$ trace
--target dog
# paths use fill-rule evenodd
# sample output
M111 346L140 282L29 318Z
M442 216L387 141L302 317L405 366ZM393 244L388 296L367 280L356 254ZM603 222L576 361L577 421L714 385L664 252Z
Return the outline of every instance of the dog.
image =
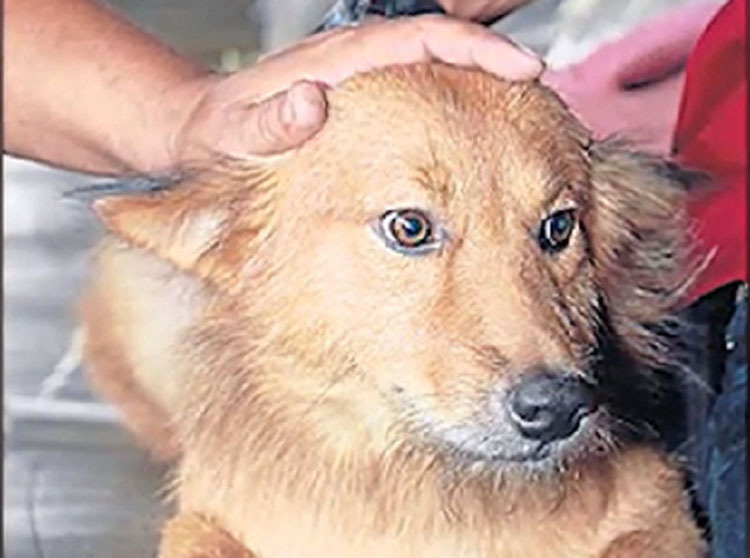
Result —
M433 63L380 69L354 76L331 91L327 126L298 150L263 159L219 162L154 191L101 197L92 206L110 232L100 247L82 307L86 360L94 386L122 409L127 424L157 457L178 460L173 486L180 512L164 527L160 558L304 557L699 558L705 548L691 516L678 466L642 432L662 376L673 367L672 311L684 292L688 261L680 175L666 162L631 151L615 141L594 141L553 92L536 83L509 83L479 72Z

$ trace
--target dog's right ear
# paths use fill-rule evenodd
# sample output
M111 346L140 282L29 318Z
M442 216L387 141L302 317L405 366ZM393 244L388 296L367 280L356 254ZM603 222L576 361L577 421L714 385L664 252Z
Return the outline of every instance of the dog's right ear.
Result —
M129 244L149 251L169 261L181 269L191 271L203 276L209 276L216 267L219 252L224 248L229 234L242 216L242 227L245 232L252 227L252 217L258 207L266 207L271 174L264 169L235 165L198 173L164 184L135 184L131 181L120 182L120 188L108 186L106 195L93 200L93 209L109 231Z
M619 339L630 345L631 353L638 355L641 360L655 362L670 352L660 344L654 331L674 322L670 318L680 307L701 264L691 250L692 233L685 209L687 190L707 180L703 174L691 171L657 157L631 150L623 142L608 140L592 144L588 151L591 163L592 211L586 226L591 242L597 277L612 326Z

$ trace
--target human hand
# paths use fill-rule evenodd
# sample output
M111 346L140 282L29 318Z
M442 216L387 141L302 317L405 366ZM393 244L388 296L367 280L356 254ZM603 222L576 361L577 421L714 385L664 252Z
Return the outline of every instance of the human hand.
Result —
M187 107L187 113L179 115L175 133L169 138L172 160L182 162L213 156L244 157L277 153L297 146L313 135L324 123L326 116L326 89L357 73L388 65L433 60L465 67L475 67L510 80L533 79L541 73L542 63L534 56L521 50L509 41L477 25L439 16L430 15L387 21L378 21L354 28L340 28L314 35L284 50L262 58L254 67L234 74L198 78L168 91L159 102L161 109L176 110L170 107Z
M642 25L621 39L600 48L581 63L557 71L547 70L542 77L542 82L556 90L570 107L593 132L596 137L605 137L616 133L632 141L641 147L662 154L668 153L676 120L683 83L685 65L695 43L716 10L718 5L701 3L690 5L673 10L655 20Z

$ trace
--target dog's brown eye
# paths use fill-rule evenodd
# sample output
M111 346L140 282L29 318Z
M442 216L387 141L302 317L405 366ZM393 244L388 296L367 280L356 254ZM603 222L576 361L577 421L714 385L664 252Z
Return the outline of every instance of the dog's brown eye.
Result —
M406 210L398 213L390 222L390 230L396 240L404 247L412 248L420 245L429 240L431 229L430 224L426 217L417 211L411 210Z
M558 252L567 247L571 236L575 226L575 215L572 209L557 211L543 220L540 227L539 234L539 243L542 249L550 253Z
M405 254L412 255L421 254L435 249L439 243L435 237L431 220L424 212L416 209L401 209L386 212L380 219L380 231L388 247Z

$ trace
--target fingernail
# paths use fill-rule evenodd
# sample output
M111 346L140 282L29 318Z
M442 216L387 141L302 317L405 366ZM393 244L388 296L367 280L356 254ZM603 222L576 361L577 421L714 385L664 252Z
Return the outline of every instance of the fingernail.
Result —
M518 63L521 70L526 71L531 74L538 74L542 72L545 66L544 62L538 54L528 47L519 43L513 42L514 46L519 50L522 55L519 59Z
M515 46L529 58L537 62L541 61L539 54L537 53L529 47L523 44L513 41L512 41Z
M545 65L542 59L532 50L507 38L492 34L489 42L485 44L489 47L475 52L475 58L483 68L503 78L513 80L523 80L536 78L543 72ZM510 46L511 52L507 52Z
M520 54L518 64L524 68L528 68L529 72L540 71L544 67L544 63L540 55L529 47L506 36L502 36L502 40L506 41L512 44L513 46L518 52Z
M323 93L317 85L309 82L299 82L292 85L288 92L282 113L282 117L285 124L300 127L310 127L319 124L325 111L325 99Z

